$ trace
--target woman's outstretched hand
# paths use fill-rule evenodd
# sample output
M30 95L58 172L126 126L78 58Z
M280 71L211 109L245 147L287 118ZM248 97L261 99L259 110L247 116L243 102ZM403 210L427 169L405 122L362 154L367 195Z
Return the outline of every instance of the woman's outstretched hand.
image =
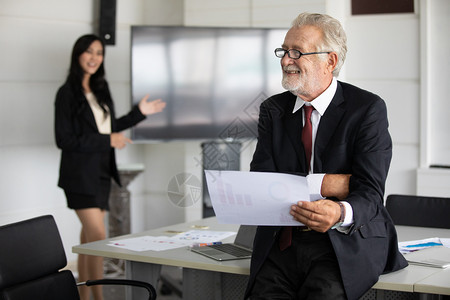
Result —
M161 112L165 108L166 104L165 102L160 99L155 100L151 101L148 101L149 96L147 93L140 101L138 105L140 110L143 115L149 115Z

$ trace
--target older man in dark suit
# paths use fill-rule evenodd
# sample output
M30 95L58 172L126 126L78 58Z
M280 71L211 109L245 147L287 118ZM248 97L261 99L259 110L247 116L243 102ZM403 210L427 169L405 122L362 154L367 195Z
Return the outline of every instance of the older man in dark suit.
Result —
M291 214L300 224L295 227L281 227L259 226L255 237L250 276L246 297L252 299L358 299L377 281L380 274L398 270L408 265L398 250L396 230L383 204L385 183L392 155L392 144L388 128L386 105L379 96L336 79L346 56L346 35L339 22L328 15L302 13L294 21L281 47L275 50L275 55L280 58L283 74L282 85L288 92L273 96L262 103L260 110L258 142L251 165L252 171L312 174L319 197L336 196L311 202L299 202L291 207ZM348 187L348 194L324 193L326 178L325 174L351 174Z

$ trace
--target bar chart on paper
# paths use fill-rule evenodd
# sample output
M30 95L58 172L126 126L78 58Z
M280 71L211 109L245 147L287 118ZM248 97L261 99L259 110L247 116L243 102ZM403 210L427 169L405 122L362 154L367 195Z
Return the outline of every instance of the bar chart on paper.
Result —
M208 189L213 207L216 215L219 222L224 223L251 225L300 225L300 223L294 220L289 213L291 205L300 201L309 201L310 199L307 181L305 177L287 174L263 172L220 171L206 170L205 173Z

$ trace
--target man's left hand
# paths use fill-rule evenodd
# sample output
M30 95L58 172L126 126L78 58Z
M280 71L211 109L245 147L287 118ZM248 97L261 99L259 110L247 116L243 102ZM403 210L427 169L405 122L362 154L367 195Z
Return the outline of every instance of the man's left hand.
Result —
M320 232L325 232L338 222L340 218L340 208L339 204L335 202L330 200L322 199L314 202L300 201L295 205L292 205L290 213L295 219L311 229Z

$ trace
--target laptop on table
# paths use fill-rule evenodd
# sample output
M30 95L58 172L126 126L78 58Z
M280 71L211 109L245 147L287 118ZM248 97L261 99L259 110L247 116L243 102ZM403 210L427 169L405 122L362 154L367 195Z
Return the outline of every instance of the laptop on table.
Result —
M195 252L216 260L221 261L251 258L254 237L255 235L257 226L241 225L236 236L234 243L227 243L214 245L210 245L198 247L191 248L191 251Z

